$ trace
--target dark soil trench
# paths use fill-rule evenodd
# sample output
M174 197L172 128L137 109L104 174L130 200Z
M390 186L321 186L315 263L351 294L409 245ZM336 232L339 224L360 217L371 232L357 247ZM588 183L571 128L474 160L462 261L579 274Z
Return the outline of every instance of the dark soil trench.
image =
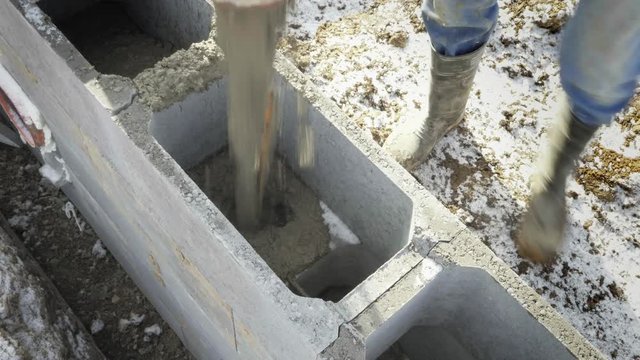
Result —
M115 259L108 253L101 258L94 249L99 238L76 209L79 222L84 225L81 231L72 215L69 220L63 209L69 200L61 191L49 185L38 172L40 165L34 156L26 149L16 149L0 144L0 211L10 223L12 228L44 270L85 327L90 331L93 322L102 321L104 327L93 335L96 344L109 359L193 359L178 337L164 321ZM161 335L145 334L145 328L158 324L162 330ZM131 324L124 327L126 321L137 315L145 317L138 325Z

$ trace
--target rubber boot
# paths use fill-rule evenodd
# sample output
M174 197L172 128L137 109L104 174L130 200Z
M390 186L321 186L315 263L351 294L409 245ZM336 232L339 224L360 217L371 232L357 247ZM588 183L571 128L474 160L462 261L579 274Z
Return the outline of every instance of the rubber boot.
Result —
M408 170L412 170L425 161L436 143L449 131L461 122L474 77L484 50L484 45L478 49L468 54L452 57L442 55L432 49L431 82L427 117L421 121L408 119L399 125L392 133L384 145L385 149L402 165Z
M585 125L567 109L561 111L561 119L550 132L550 142L547 151L531 184L531 194L527 210L522 221L517 243L520 255L536 262L549 262L556 254L558 249L562 243L566 220L566 209L565 190L567 177L575 168L577 159L589 141L593 136L598 127Z

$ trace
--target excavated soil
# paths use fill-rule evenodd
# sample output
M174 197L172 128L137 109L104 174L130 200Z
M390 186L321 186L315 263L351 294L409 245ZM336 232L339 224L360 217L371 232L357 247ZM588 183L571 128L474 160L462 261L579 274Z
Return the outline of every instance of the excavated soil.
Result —
M390 133L390 129L379 126L375 118L384 117L397 122L403 115L401 111L402 103L410 100L405 97L406 93L394 87L392 83L383 81L387 73L374 71L380 68L386 68L390 73L396 65L384 57L377 58L370 45L366 42L335 41L336 38L347 38L360 34L365 34L370 42L384 44L396 49L406 49L411 34L403 27L404 23L411 24L412 33L424 31L424 27L418 14L419 2L404 0L398 3L375 2L363 12L347 15L336 21L321 23L314 37L302 36L294 32L281 41L279 49L303 72L307 72L313 68L313 72L317 77L311 78L317 85L348 76L354 71L364 71L369 70L373 73L347 85L343 95L332 94L331 99L335 101L347 115L360 126L369 130L376 141L382 145ZM372 59L368 65L359 64L352 68L341 65L357 58ZM419 107L419 103L414 104Z
M14 231L49 277L86 329L94 332L93 337L100 350L110 359L171 359L184 360L192 358L177 336L164 321L118 263L99 242L99 238L61 191L48 185L38 172L40 166L36 159L25 149L16 149L0 144L0 211L8 221Z
M599 143L597 143L592 146L593 153L588 155L583 158L584 165L579 167L577 171L577 181L589 192L593 194L603 201L609 202L615 200L619 188L623 190L623 194L629 196L634 194L634 189L624 183L631 175L640 173L640 158L629 158L615 151L606 148Z
M624 145L627 146L631 146L636 139L640 136L640 94L637 94L630 102L628 111L626 113L619 121L620 126L625 130L630 132L626 135Z
M520 0L518 1L513 1L506 6L511 12L516 20L514 22L515 29L519 31L522 28L524 21L522 16L525 11L529 11L536 10L536 8L544 9L547 15L544 19L535 20L535 24L541 28L549 30L552 33L556 33L560 31L569 18L567 3L561 0Z

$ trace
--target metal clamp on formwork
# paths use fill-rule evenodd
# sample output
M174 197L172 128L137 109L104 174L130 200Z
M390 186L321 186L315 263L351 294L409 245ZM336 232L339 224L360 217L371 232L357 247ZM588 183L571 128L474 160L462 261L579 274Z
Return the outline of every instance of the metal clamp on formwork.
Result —
M0 106L6 115L8 119L13 125L15 129L17 129L21 139L31 147L36 148L44 145L45 141L44 132L41 130L36 128L32 122L25 122L25 121L16 108L11 100L2 88L0 88Z
M22 142L37 150L44 164L40 169L41 174L55 185L59 187L69 183L69 173L52 137L50 131L37 107L31 101L19 85L4 67L0 64L0 106L9 121L17 131ZM3 136L10 145L18 146L15 136L3 126Z

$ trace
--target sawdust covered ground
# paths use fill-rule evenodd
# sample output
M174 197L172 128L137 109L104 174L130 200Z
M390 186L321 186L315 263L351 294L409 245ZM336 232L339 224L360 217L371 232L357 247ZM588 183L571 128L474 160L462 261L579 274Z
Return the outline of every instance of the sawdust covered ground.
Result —
M621 190L623 194L632 197L637 192L628 184L631 176L635 174L640 174L640 158L626 156L619 152L610 149L596 141L592 146L592 153L583 157L583 164L577 169L577 181L589 192L604 202L611 202L616 200L617 194ZM638 143L638 135L640 135L640 94L633 98L628 109L620 117L617 122L624 133L624 146L629 147ZM634 238L634 244L640 247L640 239Z
M500 20L483 58L467 108L465 121L438 144L429 160L413 173L419 181L463 221L500 257L607 357L623 359L640 359L640 239L638 204L640 200L639 137L640 95L636 96L631 105L612 125L600 130L586 150L575 175L570 179L566 195L569 209L567 241L557 259L547 266L533 264L517 256L513 242L529 193L528 182L540 152L545 146L547 129L554 122L563 97L559 82L557 58L562 29L570 17L577 2L573 0L500 1ZM289 34L280 48L331 99L354 121L369 132L380 145L399 121L426 116L430 42L420 19L419 1L395 0L360 1L345 7L340 2L306 0L299 2L299 10L293 12Z
M380 52L380 48L385 49L396 49L418 54L424 49L421 45L426 43L426 36L421 39L421 44L414 41L409 43L410 36L424 32L424 28L418 12L419 2L414 0L404 0L399 2L388 2L380 1L371 3L367 10L342 17L339 21L321 23L323 17L316 17L317 29L313 29L314 21L306 18L300 22L311 23L311 30L317 31L314 37L310 37L310 30L291 31L281 44L280 49L293 60L300 70L312 74L313 81L320 85L331 84L335 87L339 87L339 91L331 96L347 115L364 128L368 128L376 141L382 143L390 133L390 129L381 125L389 120L396 121L406 114L403 103L412 103L414 108L420 109L423 101L411 96L415 93L393 86L400 82L410 82L416 87L420 86L427 66L419 56L408 57L402 63L392 56L393 52ZM400 67L409 70L408 74L394 73L393 69ZM328 6L319 3L319 7ZM401 74L403 79L396 79ZM375 43L378 47L370 46Z

